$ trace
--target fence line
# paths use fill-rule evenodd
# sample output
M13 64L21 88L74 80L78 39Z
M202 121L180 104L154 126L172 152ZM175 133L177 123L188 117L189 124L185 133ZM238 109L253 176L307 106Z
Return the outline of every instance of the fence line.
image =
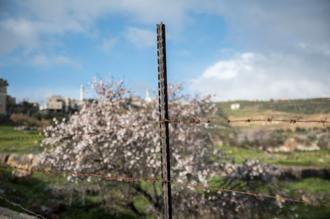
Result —
M197 118L192 118L187 120L179 119L173 119L169 120L165 119L159 121L134 125L127 126L123 126L118 128L112 128L107 130L91 132L79 134L68 134L53 136L51 131L45 132L48 134L42 136L20 137L0 137L0 140L19 140L36 139L40 139L58 137L64 137L62 138L69 137L77 136L92 135L99 135L99 134L118 131L124 129L131 128L142 127L150 125L155 125L168 122L169 123L186 123L195 124L206 123L204 124L213 123L220 123L224 124L235 123L241 123L264 122L270 123L277 122L293 124L300 123L314 123L323 124L324 128L326 124L330 123L326 118L323 120L319 120L313 119L309 120L293 119L274 119L270 117L266 119L254 119L253 117L247 119L225 120L213 120L211 119L201 120Z
M24 211L33 215L39 218L46 219L40 215L33 212L21 206L21 205L8 200L6 197L0 196L0 200L1 199L12 205L16 206L20 208Z
M196 119L194 118L187 120L174 119L165 121L163 122L182 123L189 123L193 124L206 123L225 123L223 124L235 123L246 122L244 123L259 122L270 122L268 123L274 122L278 122L294 124L299 123L319 123L324 125L330 123L330 121L327 121L327 118L323 119L325 120L318 120L314 119L310 120L302 120L298 118L299 119L274 119L271 117L266 118L268 119L254 119L253 117L251 118L246 119L226 120L213 120L209 119L205 120Z
M261 201L258 197L262 197L266 198L275 199L281 201L289 201L293 203L293 204L298 203L303 203L309 205L330 207L330 204L324 204L317 202L313 203L301 200L290 198L283 197L279 196L274 196L257 193L240 191L229 189L221 188L206 186L190 184L182 183L178 182L152 178L135 178L131 177L111 176L106 174L84 173L66 171L38 170L33 170L33 172L44 173L50 173L59 174L72 175L90 177L98 177L103 178L108 180L117 181L122 182L120 181L131 182L138 182L147 181L153 183L158 182L163 183L167 183L180 186L187 187L211 190L216 190L222 192L227 192L240 194L253 196L257 198L257 199ZM0 166L0 168L4 169L8 169L12 168L20 170L30 171L29 169L17 167Z

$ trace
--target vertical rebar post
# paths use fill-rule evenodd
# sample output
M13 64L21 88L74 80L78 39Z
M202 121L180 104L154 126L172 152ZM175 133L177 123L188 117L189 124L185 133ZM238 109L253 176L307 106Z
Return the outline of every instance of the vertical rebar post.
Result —
M162 184L163 209L163 218L168 219L172 219L171 190L171 184L168 182L171 180L170 175L170 158L169 135L169 123L165 120L169 120L168 111L168 103L167 80L166 57L165 24L161 23L157 25L157 44L158 66L158 76L159 98L159 109L160 115L159 117L160 121L164 121L166 122L160 123L161 150L161 161L162 179L164 180Z

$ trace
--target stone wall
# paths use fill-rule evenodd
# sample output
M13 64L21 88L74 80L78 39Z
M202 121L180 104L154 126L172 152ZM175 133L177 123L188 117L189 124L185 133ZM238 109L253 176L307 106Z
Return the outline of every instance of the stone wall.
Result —
M330 168L309 168L297 167L291 166L293 167L282 166L278 166L278 167L280 170L281 174L281 178L288 179L301 179L310 178L312 177L326 179L330 179Z
M16 212L6 208L0 207L0 219L36 219L38 218L27 214Z
M13 154L0 154L0 164L1 166L10 167L15 167L24 169L25 170L15 169L13 170L12 177L12 181L15 182L23 184L31 184L33 179L33 169L37 168L37 170L41 168L39 164L39 157L40 155L29 154L25 155Z

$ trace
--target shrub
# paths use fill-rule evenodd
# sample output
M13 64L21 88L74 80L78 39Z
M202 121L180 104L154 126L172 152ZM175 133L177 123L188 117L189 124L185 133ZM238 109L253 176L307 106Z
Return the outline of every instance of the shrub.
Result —
M29 116L25 115L21 113L19 114L12 114L10 117L10 118L15 124L20 125L28 125L29 123Z

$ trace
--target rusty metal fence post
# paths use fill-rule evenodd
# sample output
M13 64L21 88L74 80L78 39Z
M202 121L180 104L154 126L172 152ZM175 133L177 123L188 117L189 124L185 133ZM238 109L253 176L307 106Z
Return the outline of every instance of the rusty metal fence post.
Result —
M157 24L157 43L158 67L158 76L159 98L159 104L160 120L169 120L168 111L168 104L167 81L166 56L165 26L163 23ZM170 219L172 218L171 189L171 184L168 182L171 180L170 175L170 158L169 135L169 126L168 122L163 122L165 123L160 123L161 151L161 157L162 179L164 180L162 184L163 209L163 218Z

